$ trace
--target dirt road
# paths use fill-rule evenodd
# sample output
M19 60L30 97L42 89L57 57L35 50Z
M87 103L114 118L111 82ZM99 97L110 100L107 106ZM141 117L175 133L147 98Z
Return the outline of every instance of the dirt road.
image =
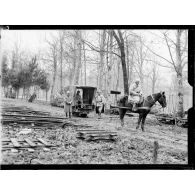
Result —
M154 141L158 141L159 147L157 162L159 164L187 164L187 129L170 125L160 124L158 122L153 115L149 115L147 119L146 118L145 132L135 129L138 116L132 117L125 116L125 126L121 129L119 119L117 115L103 115L102 119L97 119L94 113L90 113L88 118L73 118L69 120L72 121L76 124L86 125L90 125L95 129L103 129L109 131L113 130L118 132L118 137L116 142L106 142L102 141L96 142L88 142L80 140L76 137L75 127L69 126L63 129L59 128L54 130L44 129L34 130L27 135L29 138L37 136L41 137L50 141L59 146L48 151L41 150L41 149L31 152L23 150L15 153L6 151L3 152L2 164L30 164L28 163L37 164L153 164L153 145ZM34 110L48 112L53 116L60 117L64 117L63 108L52 107L48 104L36 103L29 103L24 100L3 99L2 106L26 106ZM9 129L7 126L2 126L3 137L10 136L20 137L17 131L21 131L24 126L20 126L10 133L8 133Z

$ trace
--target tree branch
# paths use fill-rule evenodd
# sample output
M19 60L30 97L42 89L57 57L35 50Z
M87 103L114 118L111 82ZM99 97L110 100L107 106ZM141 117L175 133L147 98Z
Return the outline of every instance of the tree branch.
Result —
M100 51L99 47L98 49L93 45L87 41L86 40L82 40L83 44L84 43L88 46L93 50L97 52L102 52L114 54L119 57L121 58L121 56L116 53L112 51L113 52L102 50Z
M172 55L169 44L167 39L167 35L164 33L165 40L168 48L169 52L172 62L172 63L174 66L175 70L177 70L176 67L175 63L173 59Z
M143 43L143 45L147 48L148 48L149 51L160 58L166 61L170 64L173 65L173 63L168 60L162 56L161 56L152 50L147 46Z
M171 68L172 70L172 67L164 65L163 65L160 63L156 61L149 59L145 59L145 61L149 61L155 63L160 66L162 67Z

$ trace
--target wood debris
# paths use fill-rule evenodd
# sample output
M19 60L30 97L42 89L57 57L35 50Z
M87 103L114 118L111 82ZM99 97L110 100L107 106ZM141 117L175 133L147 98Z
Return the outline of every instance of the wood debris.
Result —
M77 130L77 138L82 139L86 141L101 141L99 140L104 141L116 141L117 133L118 132L112 132L103 130L99 130L93 129L95 130L89 129L91 130L87 129L82 129L84 130Z

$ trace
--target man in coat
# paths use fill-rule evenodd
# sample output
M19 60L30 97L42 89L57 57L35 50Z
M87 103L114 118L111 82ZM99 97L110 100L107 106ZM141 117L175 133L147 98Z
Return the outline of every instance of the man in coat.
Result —
M96 112L98 115L100 119L101 117L101 113L105 111L104 110L105 99L102 93L100 93L102 92L98 90L97 93L97 95L95 99L97 100L95 100L96 102Z
M70 91L66 91L68 92L65 94L67 94L64 98L64 109L66 117L68 117L68 113L69 114L69 118L71 118L72 112L72 98L70 94Z
M137 105L140 101L140 99L142 96L142 90L141 88L139 79L136 79L134 83L130 86L130 91L129 89L130 93L130 100L134 101L133 102L133 106L132 111L137 111Z
M82 100L79 89L76 94L75 99L76 108L81 108L82 102Z

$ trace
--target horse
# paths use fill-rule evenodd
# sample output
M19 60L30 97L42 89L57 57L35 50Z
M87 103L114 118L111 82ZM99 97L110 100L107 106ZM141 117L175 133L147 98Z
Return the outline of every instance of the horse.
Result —
M157 93L150 95L145 98L139 103L138 104L138 110L133 112L135 113L139 113L139 116L137 124L136 129L140 129L139 128L141 122L141 128L143 132L144 130L144 126L146 118L151 109L152 106L158 101L163 108L167 107L166 106L166 99L165 92L161 92ZM128 111L129 109L132 113L132 106L133 108L132 102L128 102L128 96L126 95L121 98L120 98L118 102L119 110L119 114L121 122L121 126L124 126L124 117L127 110L126 108L123 107L128 107Z

